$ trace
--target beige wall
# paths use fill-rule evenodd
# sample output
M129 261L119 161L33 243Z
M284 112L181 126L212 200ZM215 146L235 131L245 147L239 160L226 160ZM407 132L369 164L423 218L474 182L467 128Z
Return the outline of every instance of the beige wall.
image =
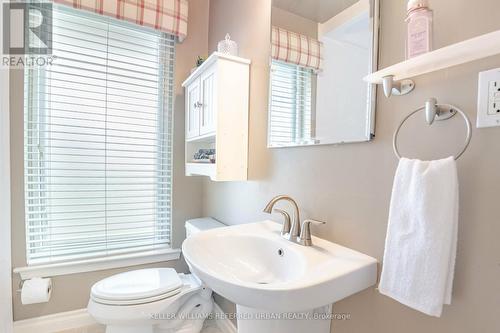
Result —
M186 219L200 216L202 203L201 190L201 182L199 178L184 176L184 94L181 83L188 75L198 55L206 55L207 47L208 21L208 12L209 2L205 0L189 0L189 30L187 39L176 47L175 82L174 148L173 205L173 248L179 248L185 236L184 223ZM11 160L12 172L11 177L12 187L12 263L14 267L26 266L25 251L23 173L23 72L15 69L11 73ZM131 268L110 270L53 277L54 288L51 301L44 304L23 306L20 301L20 294L15 292L18 288L20 280L18 274L13 274L13 291L14 319L18 320L53 313L83 308L87 305L90 288L94 282L108 276ZM168 266L176 268L180 272L186 272L187 268L183 260L179 260L133 268Z
M240 55L252 59L251 77L249 175L252 181L236 183L204 182L204 213L231 224L243 223L267 218L260 212L268 200L276 194L285 193L297 199L305 218L310 217L328 221L327 226L313 228L316 235L382 259L391 187L397 162L391 148L393 131L403 117L430 97L460 106L475 124L478 71L500 67L500 56L494 57L415 78L416 90L410 95L386 99L378 88L376 139L370 143L270 150L266 149L268 53L271 0L211 0L210 13L209 50L228 32L240 44ZM474 127L473 140L465 155L458 162L460 182L460 215L459 244L452 306L446 306L441 319L428 317L383 296L371 288L335 304L335 312L351 313L351 320L333 323L333 332L368 332L443 333L498 332L500 328L500 204L500 128L478 129ZM463 0L431 1L435 14L435 46L440 47L487 32L500 29L500 22L496 16L500 11L500 2L496 0L467 1ZM425 159L436 158L457 150L464 137L463 124L456 118L427 128L422 119L417 117L402 134L401 151ZM381 0L380 68L404 60L405 1ZM228 301L223 303L228 312L233 309Z

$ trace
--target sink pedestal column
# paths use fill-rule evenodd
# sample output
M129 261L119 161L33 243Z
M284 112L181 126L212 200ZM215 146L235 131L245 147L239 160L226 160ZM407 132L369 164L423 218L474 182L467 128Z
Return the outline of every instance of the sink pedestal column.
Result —
M238 333L319 333L330 333L331 318L332 310L332 305L326 306L308 311L300 312L288 312L282 313L265 310L256 309L243 306L237 304L238 324Z

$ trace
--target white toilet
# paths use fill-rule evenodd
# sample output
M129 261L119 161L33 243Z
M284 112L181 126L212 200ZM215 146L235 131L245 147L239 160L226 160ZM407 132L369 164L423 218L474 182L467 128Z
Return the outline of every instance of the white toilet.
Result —
M93 284L87 310L100 323L106 325L106 333L200 333L203 323L206 316L211 313L213 305L212 292L195 275L178 273L173 268L151 268L131 271L111 276ZM226 226L211 218L201 218L186 221L186 237L203 230Z

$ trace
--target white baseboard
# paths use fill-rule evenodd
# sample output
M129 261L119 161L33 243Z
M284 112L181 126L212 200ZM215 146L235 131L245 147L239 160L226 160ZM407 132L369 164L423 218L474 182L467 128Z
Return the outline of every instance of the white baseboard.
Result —
M64 312L28 319L14 322L14 333L51 333L79 328L87 326L95 325L96 321L89 315L86 309L81 309L73 311Z
M218 304L214 302L214 307L213 311L216 317L216 320L214 320L217 326L222 333L237 333L237 329L233 322L229 319L227 317Z
M14 333L51 333L68 330L76 329L97 324L97 322L88 313L86 308L77 310L38 317L14 322ZM220 307L214 302L214 313L217 319L215 323L222 333L237 333L237 329L231 320L227 319Z

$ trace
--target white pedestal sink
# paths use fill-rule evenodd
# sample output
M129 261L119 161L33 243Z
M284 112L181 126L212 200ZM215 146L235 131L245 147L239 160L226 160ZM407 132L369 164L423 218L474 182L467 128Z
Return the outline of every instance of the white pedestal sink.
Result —
M272 221L258 222L209 230L194 235L183 242L182 249L185 258L192 271L208 286L222 296L237 304L239 333L330 333L331 304L375 284L377 276L377 262L374 258L317 237L313 237L313 246L307 247L290 242L280 236L280 225Z

